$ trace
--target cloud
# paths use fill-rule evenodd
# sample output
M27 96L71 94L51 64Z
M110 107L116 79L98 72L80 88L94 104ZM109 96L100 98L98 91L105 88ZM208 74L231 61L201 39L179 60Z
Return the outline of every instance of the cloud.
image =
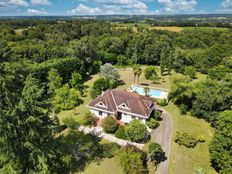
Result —
M69 11L67 11L67 13L72 14L77 14L81 15L86 14L97 14L102 13L102 10L100 8L96 7L92 7L92 8L87 6L83 4L79 4L76 8Z
M163 11L170 12L187 11L194 11L195 9L196 4L197 6L197 1L195 0L158 0L159 3L163 5L164 5Z
M31 4L34 5L49 5L52 3L48 0L31 0Z
M27 13L31 15L47 15L48 13L47 12L43 10L32 9L28 8L30 9L27 9Z
M68 14L95 14L99 15L104 14L146 14L148 13L148 9L147 5L143 2L139 0L96 0L84 1L82 0L83 3L87 3L88 2L93 3L98 7L92 7L82 4L80 4L74 9L67 11Z
M232 10L232 0L224 0L219 6L221 9L226 10Z
M0 7L13 7L22 6L26 7L30 5L24 0L1 0L0 3Z

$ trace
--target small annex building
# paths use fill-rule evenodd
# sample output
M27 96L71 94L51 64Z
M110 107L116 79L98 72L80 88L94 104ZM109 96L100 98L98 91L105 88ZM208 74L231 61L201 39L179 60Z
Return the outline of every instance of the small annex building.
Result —
M129 92L124 90L112 89L104 92L96 98L87 106L92 114L100 119L102 119L108 116L109 115L113 116L118 120L125 123L128 123L134 119L137 119L144 123L150 116L154 111L155 107L155 105L150 97L143 96L139 94L136 92Z

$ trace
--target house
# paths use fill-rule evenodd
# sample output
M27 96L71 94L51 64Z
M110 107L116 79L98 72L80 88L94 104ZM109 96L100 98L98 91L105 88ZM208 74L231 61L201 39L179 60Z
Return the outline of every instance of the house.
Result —
M141 122L145 123L145 122L150 116L154 111L155 107L155 105L151 99L151 98L144 96L138 94L138 93L134 92L130 92L122 90L115 89L111 89L104 92L96 98L87 106L90 110L91 113L95 116L101 119L102 119L110 115L114 116L116 119L122 121L120 122L129 123L131 120L136 119L141 120Z

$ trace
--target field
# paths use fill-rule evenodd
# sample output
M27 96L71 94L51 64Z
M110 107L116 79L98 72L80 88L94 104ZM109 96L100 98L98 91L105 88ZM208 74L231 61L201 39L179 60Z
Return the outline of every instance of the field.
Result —
M194 168L203 168L206 173L212 174L216 173L210 166L209 154L208 149L208 144L213 134L213 130L208 123L202 120L189 116L180 115L179 110L177 106L170 102L168 106L164 108L172 115L174 124L173 137L176 131L184 130L191 133L195 136L202 135L206 138L206 143L198 144L195 148L191 149L186 148L178 145L176 143L172 142L170 162L169 169L170 174L188 173L189 174L193 173ZM107 174L115 173L116 170L120 174L121 170L119 164L115 163L115 158L111 159L105 159L98 165L94 163L91 163L82 174L104 174L104 171L107 171ZM59 114L61 120L66 117L70 116L81 122L83 115L89 111L86 106L91 100L89 93L91 88L87 88L86 92L87 96L82 98L84 102L83 104L70 111L64 111ZM140 78L140 83L144 83L152 86L166 89L170 89L171 85L171 78L174 74L174 73L170 76L163 76L159 83L154 83L150 80L146 80L143 73ZM132 68L120 68L119 72L124 83L123 85L118 87L120 89L127 89L134 81L133 72ZM84 83L90 87L91 87L93 83L99 77L98 73L97 75L94 75ZM197 74L198 79L195 80L198 81L206 78L206 76L201 74Z
M230 30L228 28L212 27L185 27L169 26L153 26L149 24L141 24L129 23L123 24L113 23L116 24L116 29L127 29L131 28L133 32L138 32L138 27L141 27L150 30L164 30L173 32L190 31L194 30L203 31L214 31L212 30L221 31L226 31Z

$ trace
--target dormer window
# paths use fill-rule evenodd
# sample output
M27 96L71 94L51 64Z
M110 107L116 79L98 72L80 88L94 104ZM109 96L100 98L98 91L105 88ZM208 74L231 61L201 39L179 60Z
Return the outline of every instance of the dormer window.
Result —
M106 108L106 105L102 102L100 102L95 105L97 106Z
M128 109L129 111L129 107L124 103L123 103L117 107L120 107L118 108Z

